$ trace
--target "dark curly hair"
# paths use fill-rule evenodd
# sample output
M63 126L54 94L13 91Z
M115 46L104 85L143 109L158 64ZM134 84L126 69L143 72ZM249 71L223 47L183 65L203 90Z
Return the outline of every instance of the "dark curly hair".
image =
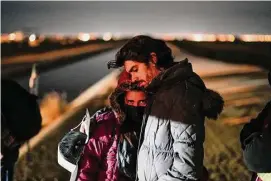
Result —
M151 37L143 35L139 35L134 37L127 42L117 53L114 60L109 61L107 65L108 65L109 70L111 68L118 68L123 66L125 61L128 60L134 60L139 62L143 62L147 64L149 63L151 54L152 52L156 53L157 59L157 67L166 68L166 69L172 66L174 58L173 57L171 49L169 48L163 40L155 39Z

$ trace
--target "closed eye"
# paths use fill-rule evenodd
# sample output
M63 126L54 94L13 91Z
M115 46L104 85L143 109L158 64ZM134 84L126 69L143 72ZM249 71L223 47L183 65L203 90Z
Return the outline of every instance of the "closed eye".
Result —
M137 72L138 70L139 69L135 66L133 66L130 70L129 72Z

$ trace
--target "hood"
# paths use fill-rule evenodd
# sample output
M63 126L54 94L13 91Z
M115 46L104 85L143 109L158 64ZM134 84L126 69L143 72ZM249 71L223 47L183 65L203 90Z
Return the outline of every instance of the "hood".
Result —
M177 82L188 81L195 88L202 90L203 94L201 98L204 115L208 118L213 119L217 119L219 114L222 112L224 105L224 101L220 94L214 91L207 88L206 87L202 79L194 72L193 73L192 65L193 64L189 63L188 59L184 59L184 60L174 64L172 67L163 71L156 77L153 80L146 89L149 93L155 93L159 90L168 88L174 86L174 84L179 83ZM188 87L185 91L189 91Z
M122 89L118 87L111 93L111 95L109 97L109 101L110 105L116 116L120 124L122 124L125 119L125 114L122 107L121 106L121 105L120 101L122 96L124 99L124 93L126 92Z
M126 115L124 111L124 100L125 92L129 91L130 90L144 91L144 89L139 87L137 83L132 83L128 81L126 81L117 86L117 88L113 91L109 97L109 99L110 105L116 116L119 121L120 124L122 124L126 117Z

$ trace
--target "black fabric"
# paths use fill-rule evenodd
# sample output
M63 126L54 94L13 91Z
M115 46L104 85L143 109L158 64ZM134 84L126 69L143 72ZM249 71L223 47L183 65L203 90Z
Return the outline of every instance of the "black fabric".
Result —
M240 139L243 151L244 161L248 169L254 172L261 173L266 173L271 172L271 101L270 101L258 116L249 123L246 124L243 128L240 134ZM264 121L269 126L265 127Z
M224 104L223 98L217 93L211 90L207 89L202 79L193 71L191 63L188 62L188 59L186 59L177 63L170 68L166 70L161 72L158 76L154 78L147 88L147 91L153 94L155 94L156 98L151 110L151 115L158 117L156 118L168 119L192 123L200 117L206 116L212 119L217 119L218 115L222 112ZM179 106L173 106L174 104Z
M133 132L131 133L121 134L121 138L118 144L117 158L118 168L120 174L132 180L135 180L136 178L136 172L137 154L137 150L139 137L139 133Z
M268 135L263 136L263 135L259 133L255 133L249 138L251 139L244 149L243 155L244 157L244 161L247 167L250 171L253 171L259 173L270 173L271 171L271 133Z
M153 80L147 88L147 91L150 91L154 96L155 94L155 99L151 109L150 115L154 116L160 119L168 119L176 121L180 121L192 123L196 120L199 120L199 112L202 105L203 94L205 89L205 85L198 75L194 73L192 69L192 65L185 59L167 70L162 72L155 78Z
M8 166L4 166L2 167L1 165L1 181L13 181L14 169L14 164Z
M188 62L188 59L186 59L176 64L170 68L162 72L157 76L153 79L146 89L147 89L148 92L153 93L154 93L162 89L166 89L171 87L175 85L176 83L181 82L188 79L190 77L197 75L193 72L191 63ZM206 87L205 86L202 81L200 88L204 89Z
M59 148L62 155L67 161L73 164L77 164L80 158L82 152L86 143L87 136L88 135L79 131L76 131L73 129L65 135L61 140L58 145L59 145ZM84 120L82 120L82 122L87 121L89 121L89 136L97 126L97 116L106 112L110 110L110 109L106 107L99 110L91 117L90 116L88 110L87 111L85 115Z
M126 116L125 120L121 126L121 130L120 139L118 143L117 152L117 157L118 169L122 177L125 177L131 180L135 180L136 178L136 172L137 154L138 144L139 140L140 130L142 122L145 109L145 107L137 106L138 107L127 105L125 105L124 109Z
M267 117L269 112L271 112L271 101L269 101L264 108L258 115L255 119L252 119L249 123L245 124L242 130L241 129L240 137L240 141L242 148L243 149L244 149L246 145L245 144L245 140L254 133L261 133L264 125L264 121L266 117Z
M141 106L135 106L125 105L126 120L130 121L128 122L133 122L141 124L143 118L145 107Z
M65 135L60 142L59 145L60 152L62 153L65 159L71 163L76 164L77 164L80 158L80 156L83 150L87 136L87 135L78 131L71 131Z
M5 117L7 121L7 126L16 138L21 141L26 141L34 136L40 131L41 127L41 123L42 119L40 113L39 106L37 102L37 97L29 93L17 83L11 80L3 80L2 78L1 83L2 87L1 92L1 112Z
M9 80L1 79L1 144L1 153L3 157L1 160L1 171L4 177L8 175L8 180L12 180L13 172L13 168L18 158L19 153L19 149L22 144L34 136L40 131L41 127L41 122L42 120L36 96L32 95L17 83L15 81ZM9 173L6 175L4 174Z
M271 71L269 71L268 76L269 85L271 86Z
M134 131L139 132L140 130L143 118L145 107L138 106L138 107L133 106L125 105L124 110L126 117L125 115L125 120L123 122L121 126L121 133L133 132Z

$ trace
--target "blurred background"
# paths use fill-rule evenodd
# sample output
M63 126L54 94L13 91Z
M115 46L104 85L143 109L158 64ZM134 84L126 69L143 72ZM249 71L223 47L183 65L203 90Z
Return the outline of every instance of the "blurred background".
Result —
M86 2L15 2L1 1L1 77L15 80L32 93L38 95L43 119L43 128L40 133L21 149L20 158L17 164L15 180L22 181L43 180L66 181L69 177L69 173L57 164L57 144L66 133L80 122L86 108L93 112L107 104L107 97L114 87L119 70L108 70L106 63L114 58L116 52L128 39L136 35L143 34L165 40L171 48L175 57L175 61L180 61L187 57L192 62L193 68L204 80L207 86L221 93L225 100L225 108L218 121L206 120L205 165L210 173L210 180L215 181L249 180L251 173L244 167L239 141L239 135L242 125L257 115L271 97L270 90L267 79L267 73L271 68L271 2Z

